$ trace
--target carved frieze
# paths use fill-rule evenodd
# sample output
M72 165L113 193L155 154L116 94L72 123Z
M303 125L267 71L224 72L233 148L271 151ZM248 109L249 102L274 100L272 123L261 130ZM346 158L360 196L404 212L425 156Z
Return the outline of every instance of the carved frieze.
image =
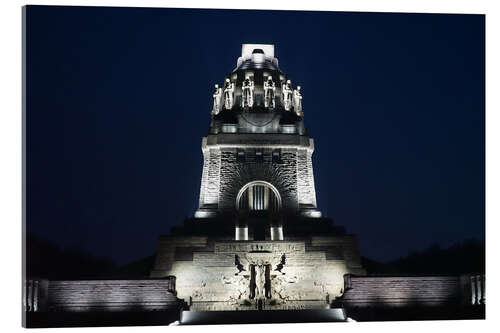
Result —
M273 241L265 242L260 241L258 242L246 242L244 243L236 241L230 241L226 242L217 242L215 245L215 253L237 253L262 252L285 253L297 252L304 253L305 251L305 246L304 242L277 242Z

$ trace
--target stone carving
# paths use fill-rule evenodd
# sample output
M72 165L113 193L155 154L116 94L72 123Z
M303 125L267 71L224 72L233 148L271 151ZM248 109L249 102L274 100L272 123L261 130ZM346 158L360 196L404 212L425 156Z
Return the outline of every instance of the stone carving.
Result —
M256 263L256 259L258 255L263 256L263 253L259 254L255 252L266 252L280 253L278 260L281 260L281 254L285 252L290 253L296 252L303 253L305 252L305 248L304 243L298 242L275 242L271 241L267 242L251 243L253 242L244 243L237 241L225 241L215 243L215 253L229 253L240 252L245 255L245 259L250 263ZM269 255L262 257L266 260L274 260ZM255 253L248 253L253 252Z
M246 270L240 260L239 256L237 255L235 255L235 266L237 267L238 271L239 272L234 274L237 275L243 271L247 271Z
M235 287L235 294L230 296L227 302L233 305L241 305L247 303L246 301L249 297L249 290L248 286L249 282L249 275L245 276L235 276L228 278L222 275L222 280L223 284L227 284L231 285Z
M280 302L285 303L293 298L297 298L298 294L292 294L287 291L288 284L297 283L299 279L296 275L291 276L284 273L281 275L276 276L272 281L273 297L277 300L282 301Z
M232 108L234 104L234 83L229 80L231 79L227 78L225 82L224 91L224 99L225 109L229 109L228 110L232 109Z
M222 88L220 88L218 84L215 84L215 91L213 95L213 105L212 114L217 115L220 111L221 102L222 98Z
M203 291L206 286L206 282L202 280L200 284L199 283L199 287L193 290L192 299L203 300L204 298L204 291Z
M250 292L249 284L250 286L250 274L241 274L239 273L248 271L243 267L249 265L244 260L240 259L239 255L235 255L235 265L238 270L238 272L231 277L222 276L222 280L223 284L227 285L231 285L235 291L234 295L229 296L229 299L226 300L227 303L233 305L233 306L246 305L250 304L248 300L250 297L249 290Z
M302 108L302 96L300 92L301 87L300 86L296 86L298 87L293 91L293 99L294 109L296 113L298 116L302 116L303 115Z
M253 106L254 94L254 81L250 80L248 77L243 81L242 86L242 97L241 104L242 108L247 107L251 107Z
M282 85L282 99L284 108L286 111L290 111L291 110L292 102L292 96L293 92L291 86L291 81L289 80L287 80L285 84L284 82Z
M280 273L284 275L286 273L282 272L282 270L283 268L286 263L286 256L284 253L281 257L281 259L279 263L276 267L275 271L279 271Z
M260 299L265 298L265 286L266 282L265 271L265 266L261 259L258 263L258 264L254 266L255 270L255 297L256 299Z
M271 298L271 294L270 269L273 263L277 261L273 253L264 250L258 250L255 252L250 252L245 254L245 259L249 262L251 275L250 282L250 299L260 300L264 300L267 298Z
M285 241L281 242L267 241L215 241L213 253L206 253L205 247L193 252L193 262L181 261L175 262L167 274L178 275L177 286L178 297L186 300L192 310L277 310L307 308L323 308L337 296L341 295L344 281L342 276L347 272L345 260L326 260L324 249L320 251L306 251L304 241ZM315 242L321 247L325 242L330 245L339 243L337 238L319 238ZM196 237L192 242L201 242Z
M264 106L267 108L275 108L275 92L276 88L271 76L268 76L268 78L266 82L264 82L264 90L265 94L264 101Z

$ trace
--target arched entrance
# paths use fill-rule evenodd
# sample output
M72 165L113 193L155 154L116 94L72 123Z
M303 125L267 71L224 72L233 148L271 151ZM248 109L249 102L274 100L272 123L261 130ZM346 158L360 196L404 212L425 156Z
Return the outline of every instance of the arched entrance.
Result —
M260 211L278 212L281 208L281 197L277 189L270 183L263 181L253 181L242 187L239 192L236 199L236 206L237 210Z

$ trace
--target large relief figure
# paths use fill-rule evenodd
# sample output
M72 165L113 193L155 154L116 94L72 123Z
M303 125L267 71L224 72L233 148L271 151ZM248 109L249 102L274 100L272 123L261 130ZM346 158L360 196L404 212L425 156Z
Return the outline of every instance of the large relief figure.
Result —
M229 110L233 108L234 102L234 83L229 80L231 79L227 78L225 83L224 90L224 103L225 109Z
M255 297L256 299L260 299L265 298L265 267L262 263L261 261L256 265L255 266L255 288L256 286Z
M275 91L276 89L275 84L272 79L272 76L268 76L267 80L264 84L264 106L267 108L275 108Z
M254 93L254 81L249 79L248 77L243 81L242 86L242 97L241 106L242 108L249 107L253 107Z
M302 108L302 96L300 92L301 88L302 87L298 86L297 87L293 92L293 99L294 109L296 113L298 116L302 116L303 115Z
M291 110L292 102L292 94L293 92L291 86L291 81L289 80L287 80L285 84L284 82L282 85L282 96L283 106L286 111L290 111Z
M213 95L213 105L212 114L217 115L220 111L221 102L222 98L222 88L220 88L218 84L215 84L215 91Z

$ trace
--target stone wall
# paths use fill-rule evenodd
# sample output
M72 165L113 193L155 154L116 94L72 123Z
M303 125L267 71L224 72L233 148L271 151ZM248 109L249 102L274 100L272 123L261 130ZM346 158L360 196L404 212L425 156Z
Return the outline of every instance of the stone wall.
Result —
M293 135L263 135L257 136L253 134L218 134L203 139L202 144L204 159L200 192L199 211L207 210L227 212L235 209L236 198L239 191L243 186L253 181L264 181L270 183L277 189L281 196L283 210L296 211L300 208L316 208L316 197L312 161L312 154L314 149L312 139L303 136ZM273 159L272 153L277 150L281 153L279 161ZM256 159L255 155L256 149L263 152L262 159ZM238 151L244 152L244 159L239 159L237 155Z
M346 307L372 307L415 306L436 306L450 304L463 304L466 297L466 287L459 276L366 276L362 277L347 275L345 278L345 292L339 301Z
M203 152L204 158L204 162L201 182L200 199L200 208L216 208L219 200L219 192L220 180L219 182L220 172L221 155L220 149L215 148L211 149L204 149Z
M298 200L299 206L309 208L316 208L316 196L315 191L313 171L312 164L312 153L305 149L301 149L297 151L297 178L298 196Z
M281 197L283 210L297 210L297 174L296 159L297 149L281 149L281 162L273 162L271 156L273 150L264 150L262 160L258 161L255 157L255 150L245 150L245 161L239 162L236 158L236 149L224 149L221 154L220 189L219 210L226 211L234 209L237 195L241 188L252 181L264 181L273 185L278 191Z
M178 297L189 303L192 310L255 310L257 299L252 296L252 266L259 262L269 266L269 294L263 301L263 307L268 310L293 309L310 309L325 308L338 296L343 292L344 284L343 276L348 273L364 274L356 247L355 237L350 236L316 237L302 241L228 241L212 240L200 237L173 237L167 236L161 238L152 277L160 277L174 274L177 278L177 286Z
M74 312L89 311L157 311L173 309L178 309L180 305L179 301L175 295L175 277L160 279L128 280L84 280L48 281L48 299L46 308L41 310L56 311Z
M332 259L344 261L350 273L356 275L366 275L366 271L362 268L358 242L357 238L353 235L345 235L336 237L326 236L313 236L310 240L310 247L306 247L307 250L312 251L324 251L325 253L326 259Z
M193 252L197 249L201 251L208 246L208 238L203 236L197 237L161 236L159 239L158 250L155 259L155 264L154 269L151 274L152 279L171 275L175 276L176 275L165 273L171 270L173 264L178 258L178 253L182 251L182 249L187 249Z

